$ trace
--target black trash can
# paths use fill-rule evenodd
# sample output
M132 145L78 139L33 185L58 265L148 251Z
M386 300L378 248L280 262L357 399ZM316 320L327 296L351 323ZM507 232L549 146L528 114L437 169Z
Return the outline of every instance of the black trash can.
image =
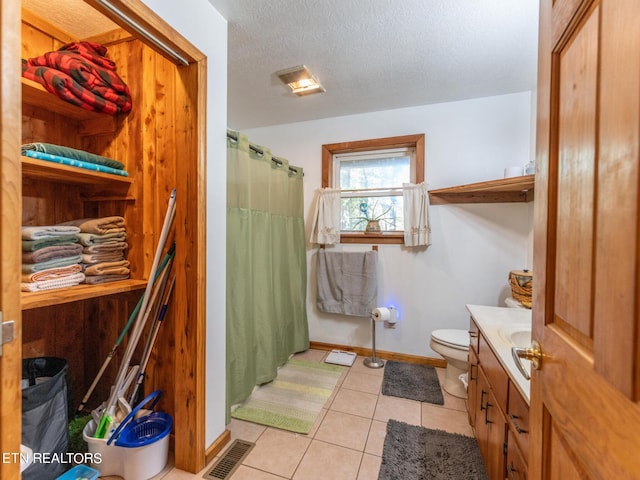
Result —
M22 443L34 451L34 460L22 474L22 480L53 480L66 471L70 466L66 459L69 437L68 423L69 419L69 381L68 366L65 359L52 357L23 358L22 371Z

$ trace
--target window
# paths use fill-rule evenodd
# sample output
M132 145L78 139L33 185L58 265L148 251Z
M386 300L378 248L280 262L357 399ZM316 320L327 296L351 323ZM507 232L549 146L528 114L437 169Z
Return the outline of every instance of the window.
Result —
M333 155L334 185L342 190L341 199L342 206L341 223L341 232L365 231L370 220L383 231L390 232L403 231L402 191L397 187L411 181L411 165L415 156L413 148L406 147L399 149L380 150L369 152L355 152Z
M323 145L322 150L323 171L322 187L340 188L342 201L341 224L341 243L403 243L403 200L401 187L403 183L419 183L424 181L424 134ZM368 220L377 220L380 231L376 231L377 226L371 225L367 230Z

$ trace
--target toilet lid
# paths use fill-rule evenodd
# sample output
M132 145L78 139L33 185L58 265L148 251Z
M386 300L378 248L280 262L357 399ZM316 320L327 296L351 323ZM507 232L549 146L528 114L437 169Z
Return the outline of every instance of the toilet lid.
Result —
M440 329L432 332L431 337L437 342L450 347L463 350L467 350L470 343L470 339L468 331L459 329Z

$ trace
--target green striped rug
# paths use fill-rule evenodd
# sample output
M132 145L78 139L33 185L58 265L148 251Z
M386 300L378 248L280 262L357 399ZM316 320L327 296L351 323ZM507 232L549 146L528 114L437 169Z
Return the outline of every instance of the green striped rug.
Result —
M256 388L247 400L231 413L231 417L299 433L309 433L327 400L331 395L345 367L317 362L292 359L278 370L277 378L270 382Z

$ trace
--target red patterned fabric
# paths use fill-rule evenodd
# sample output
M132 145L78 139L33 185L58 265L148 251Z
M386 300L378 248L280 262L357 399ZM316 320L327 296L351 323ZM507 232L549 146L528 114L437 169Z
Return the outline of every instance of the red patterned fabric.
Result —
M94 42L73 42L65 45L56 51L46 53L38 57L22 60L22 76L42 84L48 91L68 102L86 109L112 115L130 111L132 104L129 88L117 74L115 70L115 63L106 57L107 48Z

